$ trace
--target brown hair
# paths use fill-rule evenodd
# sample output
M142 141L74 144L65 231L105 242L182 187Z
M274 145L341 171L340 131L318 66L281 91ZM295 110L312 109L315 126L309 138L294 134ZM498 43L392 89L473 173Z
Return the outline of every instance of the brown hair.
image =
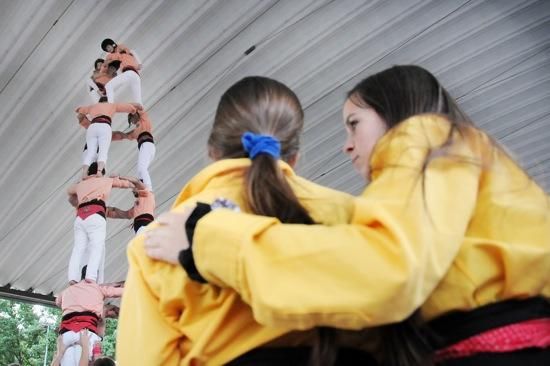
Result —
M244 132L269 135L279 140L281 145L281 159L287 162L295 158L299 150L300 136L303 126L303 112L297 96L285 85L275 80L263 77L256 76L244 78L229 88L222 96L217 108L213 127L208 142L209 147L222 159L248 157L241 141ZM246 202L253 213L268 216L277 217L281 222L313 224L313 222L306 209L301 205L284 176L275 158L266 154L260 154L253 159L246 175Z
M282 160L288 162L297 156L303 124L303 111L297 96L285 85L275 80L264 77L256 76L244 78L229 88L222 96L216 111L214 123L208 142L209 147L220 159L248 157L241 141L244 132L274 136L280 143ZM245 201L254 214L276 217L282 222L289 223L314 224L313 220L293 192L275 158L267 154L260 154L253 159L246 175L246 194ZM334 340L334 330L329 328L318 328L317 338L311 352L310 365L333 365L337 351Z
M116 364L113 359L112 359L108 357L102 357L97 359L93 362L93 366L115 366Z
M371 107L385 122L388 128L388 133L393 133L391 129L412 116L428 113L442 114L450 124L450 129L446 139L441 145L432 147L422 165L421 177L423 190L425 186L424 172L430 161L439 156L448 155L448 150L459 137L465 141L476 128L468 116L460 108L455 101L434 76L428 71L421 67L413 65L399 65L387 69L368 77L355 86L347 95L350 101L360 107ZM395 366L418 366L433 365L433 351L428 340L434 337L425 326L418 310L404 320L397 323L378 327L381 338L381 351L383 359L383 364ZM478 164L482 162L458 156L451 156L459 162ZM494 146L499 146L493 141Z

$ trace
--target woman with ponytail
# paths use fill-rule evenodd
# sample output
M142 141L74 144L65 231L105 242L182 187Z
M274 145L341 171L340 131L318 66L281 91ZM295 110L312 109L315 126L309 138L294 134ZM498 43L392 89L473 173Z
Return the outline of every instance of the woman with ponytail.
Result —
M316 365L348 364L353 360L365 365L373 364L371 358L365 350L363 334L348 333L324 328L293 332L288 327L268 327L260 325L253 317L251 309L234 290L192 281L201 277L194 272L187 274L181 265L193 267L192 257L183 252L161 261L152 258L145 252L144 239L150 232L168 242L191 231L192 222L185 228L182 221L175 236L166 236L163 230L167 222L176 223L184 210L200 201L199 207L232 209L255 214L273 216L286 223L337 225L349 222L353 209L353 200L349 195L316 185L296 175L291 168L296 162L303 123L303 111L295 94L286 86L274 80L262 77L248 77L231 86L221 97L208 141L208 153L214 162L191 179L181 191L170 212L161 215L130 243L128 249L129 270L125 285L125 295L122 301L117 334L117 360L122 365L254 365L305 365L309 362ZM264 289L267 295L274 287L284 286L282 279L273 278L272 284ZM300 242L289 242L281 245L298 247ZM311 285L316 287L315 278L311 277Z
M211 284L234 289L252 307L255 319L262 324L300 329L322 325L351 329L380 326L383 365L523 365L550 365L550 200L548 195L487 133L476 127L434 76L423 68L411 64L389 68L364 79L348 93L343 109L343 119L347 137L343 149L355 169L369 184L357 200L351 224L328 227L323 225L289 225L277 219L202 207L181 214L192 226L186 235L180 235L176 246L154 235L146 242L146 247L156 258L164 258L177 248L194 265L185 269ZM169 232L172 226L167 224L163 232ZM317 286L310 286L313 278Z

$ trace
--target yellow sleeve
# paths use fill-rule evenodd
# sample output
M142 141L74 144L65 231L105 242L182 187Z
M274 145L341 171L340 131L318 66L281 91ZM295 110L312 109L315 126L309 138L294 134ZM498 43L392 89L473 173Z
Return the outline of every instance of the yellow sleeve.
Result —
M138 236L129 244L128 251L129 267L122 299L117 331L117 342L116 346L117 360L120 365L179 365L180 356L180 345L183 337L177 326L179 317L184 309L181 293L181 280L183 276L181 268L165 263L151 260L144 252L142 236Z
M198 270L209 282L235 289L252 308L256 320L265 325L275 325L301 329L322 325L353 329L399 321L407 317L422 304L445 274L459 249L476 202L480 165L473 162L461 162L451 157L439 157L428 165L422 179L421 166L429 150L415 130L413 134L401 133L392 139L391 145L399 148L399 153L390 149L386 165L356 202L352 224L334 226L281 224L276 219L218 210L207 215L199 221L194 235L193 251ZM457 153L464 156L472 155L464 143Z

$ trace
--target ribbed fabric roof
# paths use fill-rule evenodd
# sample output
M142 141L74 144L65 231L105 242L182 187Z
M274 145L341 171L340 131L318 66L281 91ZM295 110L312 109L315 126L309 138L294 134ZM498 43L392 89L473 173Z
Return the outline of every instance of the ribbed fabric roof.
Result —
M25 0L0 3L0 147L0 218L0 285L47 295L66 286L67 267L72 246L74 211L67 202L65 188L78 177L85 131L76 124L75 107L91 103L84 87L95 59L103 55L99 44L107 36L136 50L143 61L142 82L143 102L154 124L157 153L151 168L159 212L166 210L187 180L207 164L206 141L219 97L232 83L247 75L265 75L282 81L296 91L307 113L299 173L317 182L356 194L365 186L340 150L344 137L340 116L345 92L365 76L395 64L415 63L426 67L437 76L477 124L491 133L517 157L527 170L548 192L550 183L550 1L492 1L437 0L429 1L298 0L154 1ZM106 281L124 280L127 264L124 251L132 233L127 222L108 221ZM112 143L107 171L135 175L137 150L134 142ZM128 194L115 192L111 205L129 207L132 201ZM114 119L114 129L126 128L124 119Z

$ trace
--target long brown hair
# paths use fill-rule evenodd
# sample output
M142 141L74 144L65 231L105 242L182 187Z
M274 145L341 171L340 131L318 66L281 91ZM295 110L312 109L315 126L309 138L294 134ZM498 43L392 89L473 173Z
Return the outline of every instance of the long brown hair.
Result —
M424 172L430 161L434 158L445 154L450 146L454 144L457 139L466 138L471 132L476 130L471 120L434 76L428 71L421 67L413 65L402 65L389 68L366 78L354 87L347 95L350 101L361 107L371 107L385 122L388 128L388 133L392 133L392 128L409 118L416 115L431 113L444 115L450 124L450 129L446 139L440 146L436 146L431 149L422 165L421 180L424 188ZM428 338L435 338L424 325L418 310L401 322L380 327L379 331L381 337L383 364L395 366L424 366L433 364L432 357L433 353ZM480 162L471 160L467 163L479 164ZM458 160L462 158L453 156Z

